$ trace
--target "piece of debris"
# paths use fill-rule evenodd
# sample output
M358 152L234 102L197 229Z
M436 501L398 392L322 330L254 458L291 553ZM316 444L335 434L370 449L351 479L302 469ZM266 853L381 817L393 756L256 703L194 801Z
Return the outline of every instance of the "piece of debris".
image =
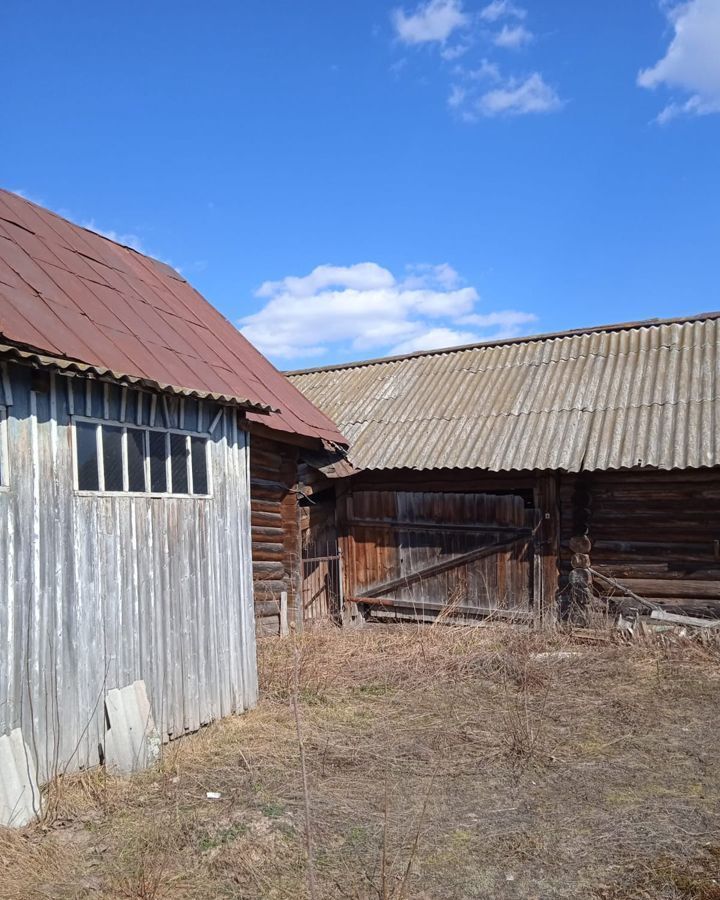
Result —
M126 775L146 768L158 760L161 748L161 739L155 725L150 706L144 681L137 681L125 687L108 691L105 703L107 717L110 727L106 733L105 748L105 764Z
M206 794L206 798L212 800L217 800L221 799L221 795L222 796L220 792L207 792Z
M41 813L41 795L38 787L34 760L19 727L7 734L0 736L0 826L11 827L23 827L35 819Z
M545 651L530 654L532 659L540 661L561 661L582 656L581 651L566 651L559 650L555 651Z

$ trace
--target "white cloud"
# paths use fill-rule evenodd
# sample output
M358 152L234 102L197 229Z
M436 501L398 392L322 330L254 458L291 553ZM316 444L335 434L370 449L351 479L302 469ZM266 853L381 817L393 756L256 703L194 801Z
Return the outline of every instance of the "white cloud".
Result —
M471 48L471 42L462 42L457 44L443 47L440 52L441 57L446 61L451 62L465 55Z
M95 224L93 219L79 223L82 227L94 232L110 240L133 249L140 253L146 254L147 252L144 248L140 237L133 233L120 233L114 230L106 230L102 229Z
M532 114L553 112L561 109L564 104L554 88L547 84L540 73L535 72L523 80L511 77L502 84L482 94L464 113L469 118Z
M641 71L638 76L638 85L651 90L662 85L689 93L691 97L681 102L673 101L662 110L657 119L662 124L682 114L701 115L720 112L720 2L716 0L690 0L666 8L666 13L674 31L674 36L664 56L652 67Z
M457 73L472 81L490 81L497 82L503 80L498 65L493 63L484 58L478 68L461 70Z
M526 10L517 6L508 0L494 0L480 11L480 18L489 22L495 22L504 18L512 18L524 19L526 15Z
M467 90L459 85L452 85L450 94L448 98L448 104L451 109L459 109L464 105L467 95Z
M410 13L398 7L392 14L397 35L404 43L418 45L433 43L439 44L439 60L448 66L449 78L448 107L461 121L474 122L493 117L555 112L563 108L564 102L539 71L508 71L503 73L495 59L499 52L526 47L536 40L535 34L526 26L527 10L508 0L492 0L471 16L464 8L462 0L425 0Z
M463 345L477 342L477 338L474 332L457 330L445 327L430 328L410 339L400 342L389 349L388 355L399 355L421 350L430 350Z
M183 274L183 268L177 266L170 260L152 252L145 247L142 240L136 233L122 233L111 229L107 230L97 226L92 218L78 223L83 227L110 240L163 263L173 269L179 274ZM190 271L201 271L208 266L204 260L191 264Z
M40 198L30 193L24 189L17 188L15 189L11 189L10 193L13 193L19 197L40 206L45 206L44 201Z
M512 26L506 25L494 36L493 41L496 46L508 49L515 49L531 43L534 37L532 33L522 24Z
M433 42L444 43L455 32L468 24L468 17L463 10L461 0L430 0L420 4L410 15L400 8L394 9L392 19L398 38L406 44L419 44Z
M321 265L304 277L291 276L262 284L255 295L267 301L261 310L241 320L242 331L260 350L279 360L320 357L332 346L337 353L365 355L371 352L408 352L417 349L477 341L500 334L517 333L522 324L534 320L535 316L515 311L497 311L483 314L475 311L480 298L474 287L465 285L457 272L449 264L408 266L403 277L397 277L389 270L375 263L366 262L348 266Z

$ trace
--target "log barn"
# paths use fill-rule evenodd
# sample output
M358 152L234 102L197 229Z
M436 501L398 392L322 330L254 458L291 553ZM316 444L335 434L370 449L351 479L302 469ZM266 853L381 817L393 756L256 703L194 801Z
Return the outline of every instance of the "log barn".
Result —
M284 633L285 628L293 621L300 628L306 620L325 617L327 608L303 597L303 550L301 546L301 505L306 492L298 474L308 469L306 458L321 466L344 452L345 442L336 427L287 381L273 401L293 413L268 417L248 414L248 427L251 438L251 486L253 575L256 621L260 632L270 634Z
M152 716L159 740L173 738L216 718L252 707L257 695L250 497L269 472L282 469L284 484L296 483L291 470L298 442L321 448L323 439L339 439L338 431L178 273L167 265L78 226L11 193L0 190L0 809L6 820L13 816L12 792L32 767L42 783L57 773L95 765L110 755L109 696L120 704L120 717L145 709ZM263 493L257 523L274 522L275 507ZM257 472L251 480L251 449L258 429ZM271 524L257 539L260 561Z
M291 381L335 421L350 443L349 459L357 471L350 478L326 479L317 489L316 519L320 528L335 527L344 569L344 609L377 617L494 616L541 619L599 596L610 606L636 605L638 596L668 611L720 616L720 312L690 318L623 324L432 351L290 373Z

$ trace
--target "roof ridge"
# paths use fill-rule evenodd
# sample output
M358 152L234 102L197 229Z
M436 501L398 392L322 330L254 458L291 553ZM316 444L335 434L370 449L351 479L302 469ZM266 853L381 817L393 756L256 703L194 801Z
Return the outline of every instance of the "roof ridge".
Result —
M658 318L593 326L575 329L477 342L469 344L426 350L415 351L411 353L311 367L295 370L285 370L284 374L289 377L312 374L322 372L356 368L408 360L436 355L444 355L482 348L552 340L566 337L581 336L587 334L630 330L644 328L658 327L670 324L680 324L720 319L720 310L668 318Z
M12 195L33 207L42 215L50 215L64 223L103 240L115 246L120 247L161 266L165 266L180 279L188 283L184 277L174 266L144 250L140 250L119 240L109 237L108 235L66 217L51 208L42 206L37 202L6 188L0 187L0 194ZM32 234L38 235L22 223L12 220L12 224L25 230ZM5 219L1 214L0 218ZM63 241L58 241L61 245Z

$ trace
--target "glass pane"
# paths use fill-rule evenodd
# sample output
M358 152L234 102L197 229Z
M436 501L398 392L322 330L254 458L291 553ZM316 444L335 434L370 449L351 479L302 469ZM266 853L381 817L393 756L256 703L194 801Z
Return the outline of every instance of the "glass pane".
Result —
M166 451L166 434L158 431L149 431L150 457L151 481L151 490L154 492L167 492Z
M123 491L122 443L122 429L114 426L102 426L103 459L104 471L104 490L109 491Z
M193 492L196 494L208 494L208 484L206 454L206 440L201 438L191 437L191 455L193 486Z
M171 457L172 493L188 493L187 456L187 439L185 435L171 434Z
M145 435L144 431L137 429L127 428L127 437L128 477L128 486L130 491L141 492L146 490L145 481Z
M76 423L77 460L78 470L78 486L80 490L99 490L99 482L96 434L97 426L86 423Z

